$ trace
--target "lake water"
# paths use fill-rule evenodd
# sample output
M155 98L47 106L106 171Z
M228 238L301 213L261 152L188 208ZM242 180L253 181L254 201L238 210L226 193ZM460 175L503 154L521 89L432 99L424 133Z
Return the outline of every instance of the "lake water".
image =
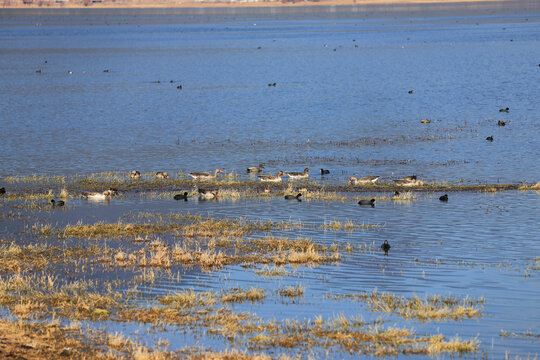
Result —
M532 13L502 15L493 10L472 12L473 16L454 16L455 12L435 12L432 17L421 17L422 11L345 12L287 14L282 21L279 14L220 14L189 14L163 15L141 12L94 12L48 12L40 16L13 15L3 9L0 24L0 93L2 129L5 135L1 145L1 175L64 174L132 170L198 171L219 168L228 171L243 171L247 165L262 162L272 174L280 169L329 168L336 174L375 174L386 177L415 173L427 180L487 182L537 182L540 174L538 136L540 70L538 57L540 24L537 6ZM429 126L419 123L424 117L433 120ZM508 122L504 128L496 126L498 119ZM510 113L499 113L498 109L509 107ZM493 144L484 140L493 134Z
M243 173L247 166L265 163L265 172L311 168L316 181L340 184L353 175L379 175L385 180L416 173L422 180L469 184L534 182L540 181L540 105L540 6L534 2L521 1L449 8L442 6L364 6L341 8L232 10L228 9L47 11L0 10L0 118L2 130L0 176L71 175L106 171L183 172L218 169ZM438 201L439 194L419 193L413 202L378 202L375 208L359 208L355 202L317 201L286 203L281 198L175 202L168 199L151 199L130 192L108 204L94 204L70 198L68 211L48 212L27 211L31 220L0 217L0 230L5 239L17 238L25 226L38 220L60 226L82 219L86 223L116 221L127 213L179 211L219 217L242 217L257 220L298 220L314 226L288 232L288 237L304 236L326 246L334 243L372 246L375 251L345 253L340 264L299 269L295 277L266 280L237 265L212 273L181 269L181 282L165 277L141 289L144 300L176 290L255 286L271 289L301 283L307 292L297 303L284 305L278 300L235 307L261 316L300 319L360 312L367 321L379 318L357 302L323 302L323 295L379 290L406 296L438 294L485 299L483 318L441 323L406 321L391 315L383 315L384 321L414 328L419 332L480 339L480 352L471 357L539 356L538 337L499 337L500 331L540 334L540 278L536 259L540 256L539 223L540 197L537 192L466 192L451 194L448 204ZM349 233L322 231L317 227L333 219L385 225L381 228ZM160 332L156 336L184 345L186 335ZM377 249L386 238L392 245L391 255L385 258ZM315 174L319 168L329 168L332 174L323 178ZM2 215L14 209L7 199L0 208ZM339 352L327 356L338 359L349 355ZM419 123L429 117L431 124Z

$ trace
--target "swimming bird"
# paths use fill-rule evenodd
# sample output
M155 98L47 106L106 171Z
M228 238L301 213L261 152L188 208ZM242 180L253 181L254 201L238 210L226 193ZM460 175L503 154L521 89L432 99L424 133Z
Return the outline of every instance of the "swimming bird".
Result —
M425 124L429 124L431 121L430 120L426 118L427 119L423 119L422 118L421 123Z
M141 175L139 171L135 170L133 170L130 175L131 179L139 179Z
M383 244L381 245L381 249L384 251L386 256L388 255L388 251L389 251L391 247L388 242L388 240L385 240Z
M69 70L66 72L70 75L74 73L73 72Z
M271 87L276 87L276 83L269 83L268 86Z
M330 173L330 171L325 169L322 169L321 167L320 172L321 170L321 175L325 175Z
M261 162L258 167L252 166L247 168L247 173L258 173L263 171L261 170L265 167L264 166Z
M448 196L449 195L445 194L441 196L440 195L439 200L443 202L447 202L448 200Z
M219 173L223 173L223 171L219 169L216 169L214 173L214 175L212 175L208 172L193 172L188 174L195 180L207 181L208 180L216 180L218 172Z
M408 94L413 94L414 92L414 90L410 90L409 89Z
M485 139L488 141L493 142L493 136L491 136L493 135L489 136Z
M173 196L174 200L182 200L187 201L188 199L188 192L184 192L183 194L177 194Z
M309 172L310 172L309 168L305 168L304 171L305 172L287 172L286 175L289 176L290 179L307 179L309 176Z
M505 107L507 108L503 108L499 109L499 112L504 112L508 113L509 111L509 107Z
M4 195L6 194L6 190L5 187L1 187L3 188L0 188L0 196Z
M286 195L284 198L287 200L294 200L301 201L300 197L303 195L300 193L295 196L296 195Z
M82 195L85 198L89 200L100 200L111 199L112 194L111 190L106 190L102 192L83 192Z
M199 188L198 191L200 197L204 199L213 199L218 197L219 195L218 190L216 189L211 189L213 190Z
M349 180L349 185L369 184L371 183L374 184L379 178L379 176L367 176L359 179L355 177L350 177Z
M375 205L375 199L368 200L364 199L361 200L357 203L362 206L369 206L374 207Z
M156 178L161 179L169 179L169 176L167 172L163 172L159 171L161 172L156 172Z
M506 124L506 122L502 120L499 120L497 124L499 126L505 126Z
M50 201L53 207L60 207L65 205L65 202L61 200L59 200L51 199Z
M258 176L260 180L260 181L267 182L281 182L282 180L281 176L284 175L283 171L279 171L276 176L270 175L260 175Z

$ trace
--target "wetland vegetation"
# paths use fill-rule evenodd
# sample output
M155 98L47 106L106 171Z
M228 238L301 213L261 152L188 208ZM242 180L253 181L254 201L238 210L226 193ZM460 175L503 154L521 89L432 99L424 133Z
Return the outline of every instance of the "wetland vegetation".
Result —
M149 359L355 359L359 358L456 359L534 359L538 358L540 280L538 122L538 38L540 19L536 2L518 0L495 3L382 5L341 7L277 8L150 10L0 10L0 84L2 139L0 149L0 358Z
M117 187L119 195L96 205L78 198L77 188L87 180L71 182L64 177L13 179L1 179L7 184L18 184L17 191L0 199L3 213L8 212L7 220L20 223L21 232L5 233L0 245L0 303L6 315L1 326L10 339L7 344L14 352L30 358L56 353L76 358L85 352L96 358L130 357L155 359L176 358L202 359L209 358L237 359L294 358L307 351L337 351L346 354L367 354L378 357L402 354L433 357L443 354L478 353L481 343L477 338L448 337L436 332L416 332L407 322L461 322L483 317L485 299L441 294L402 296L386 291L327 293L316 296L303 285L302 278L308 269L319 267L338 267L354 258L371 257L380 252L379 246L371 242L357 244L342 240L356 233L384 231L386 224L337 219L315 222L298 220L266 220L249 217L214 217L180 209L173 211L131 211L128 206L122 208L117 221L88 223L82 218L74 223L63 221L55 223L44 221L53 214L77 214L77 208L91 205L98 209L110 203L132 201L154 201L173 204L174 185L151 181L150 189L131 188L132 182L120 174L91 175L93 191ZM234 181L213 183L222 188L220 202L251 201L280 201L284 195L301 191L307 201L326 203L354 203L361 196L353 193L369 191L378 202L407 206L414 202L437 200L437 191L412 188L397 194L385 195L396 189L388 185L360 187L335 187L330 191L316 182L273 186L271 193L257 192L257 184ZM149 326L162 335L164 330L222 339L227 344L210 351L190 345L178 348L161 339L149 347L126 334L108 331L98 323L112 322ZM340 303L360 303L368 313L380 314L365 321L366 312L317 315L305 318L260 316L255 309L272 302L281 302L287 306L312 302L339 307ZM192 271L223 276L233 269L242 272L264 286L231 286L229 281L220 281L218 289L182 286L184 276ZM168 278L175 290L148 294L141 289L152 287L163 277ZM466 189L481 195L486 192L515 189L514 185L487 185ZM335 242L327 243L301 234L320 234L325 232L336 233ZM47 201L55 196L65 199L66 207L58 210ZM398 327L383 317L387 312L404 320ZM63 181L41 193L30 190L43 184L54 185L59 179ZM527 265L528 276L538 268L538 257ZM198 204L197 191L191 191L189 202ZM501 330L501 337L521 337ZM20 211L21 216L8 216L14 211ZM426 262L416 260L412 263L424 266Z

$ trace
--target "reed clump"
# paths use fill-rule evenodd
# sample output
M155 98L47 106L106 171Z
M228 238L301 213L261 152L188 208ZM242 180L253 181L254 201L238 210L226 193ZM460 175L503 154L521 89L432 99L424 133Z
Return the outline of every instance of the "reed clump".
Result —
M232 288L223 293L221 299L222 303L231 303L244 302L248 301L253 302L257 302L263 300L266 296L264 289L251 287L249 289L245 290L238 288Z
M333 299L352 299L358 301L362 301L369 305L372 311L379 312L390 312L395 313L406 319L418 319L424 321L430 320L439 321L451 319L456 320L478 317L482 316L480 307L483 303L483 298L476 300L466 298L461 300L451 296L432 295L423 299L416 296L410 298L400 297L390 293L385 292L379 293L376 288L370 293L366 292L358 294L349 294L334 296Z
M288 286L284 288L280 289L278 289L278 294L283 297L293 298L298 297L302 297L304 294L305 289L302 285L298 284L295 286Z

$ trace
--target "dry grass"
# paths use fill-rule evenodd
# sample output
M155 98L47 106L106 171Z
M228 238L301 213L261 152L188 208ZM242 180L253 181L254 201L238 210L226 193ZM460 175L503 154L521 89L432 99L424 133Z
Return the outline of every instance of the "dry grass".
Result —
M282 266L274 266L270 267L267 265L263 265L265 266L261 269L256 271L256 275L262 276L266 278L281 276L281 277L288 276L289 272Z
M55 323L34 323L12 322L0 320L0 331L2 338L0 349L0 356L8 358L33 360L44 359L56 359L60 357L75 358L111 359L92 340L80 331L75 331L69 328L61 326Z
M540 181L533 185L529 185L525 184L519 187L519 190L525 191L530 190L540 190Z
M421 299L416 296L410 298L400 297L393 294L384 292L380 293L375 289L372 293L348 294L331 297L334 299L352 299L358 301L364 301L370 306L371 311L382 312L390 312L395 313L406 319L419 319L423 321L430 320L439 321L451 319L454 320L460 320L469 318L480 317L481 313L479 306L483 304L483 298L476 300L472 300L467 298L460 300L451 296L444 297L439 295L432 296Z
M263 327L258 329L258 333L249 339L249 344L251 349L320 347L328 349L337 347L346 352L361 353L365 355L384 356L401 354L406 355L423 354L434 356L443 353L461 353L478 351L478 340L461 340L457 338L446 341L443 335L423 336L417 336L412 330L389 327L383 330L380 326L367 326L358 318L346 318L343 314L325 321L319 316L313 321L287 321L283 323L269 322Z
M244 290L237 288L232 288L227 291L223 293L221 301L224 303L237 302L244 302L248 301L253 302L257 302L263 300L266 296L264 289L250 287L250 289Z
M277 291L280 296L289 298L302 297L304 294L304 287L299 284L295 286L288 286Z
M110 289L102 293L91 290L94 284L90 282L77 281L60 285L56 278L48 276L27 276L16 274L5 278L0 278L0 305L9 307L12 312L18 312L27 316L24 309L30 309L32 317L42 318L54 313L70 319L99 319L108 318L111 310L121 307L123 303L123 295Z
M74 225L69 225L60 231L61 236L65 237L86 238L115 237L155 234L159 234L167 232L176 231L180 229L180 225L174 224L163 224L161 223L149 224L125 223L118 221L120 222L108 224L101 222L91 225L84 225L81 223Z

